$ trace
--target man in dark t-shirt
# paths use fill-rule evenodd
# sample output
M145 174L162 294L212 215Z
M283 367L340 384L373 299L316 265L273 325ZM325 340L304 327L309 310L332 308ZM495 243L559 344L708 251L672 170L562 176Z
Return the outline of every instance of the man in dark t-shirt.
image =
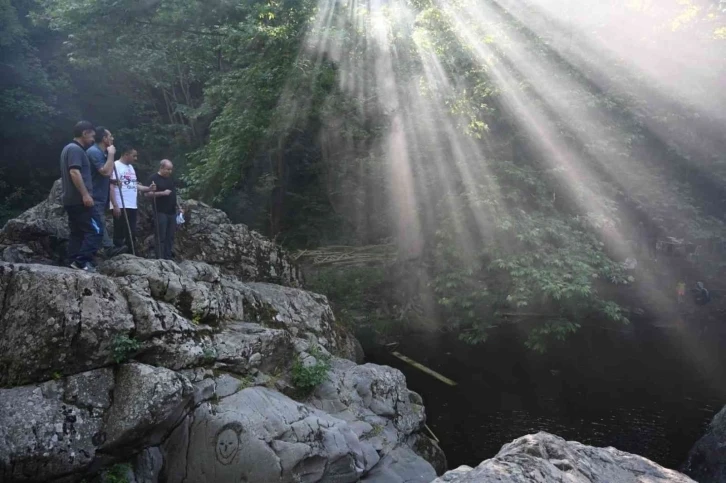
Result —
M156 210L155 215L158 226L158 239L156 245L156 250L157 258L172 259L174 238L176 227L176 220L177 214L183 212L178 203L175 184L172 177L173 165L170 160L165 159L161 161L158 173L154 173L149 180L148 185L156 184L156 191L146 193L147 197L155 198L155 202Z
M93 246L93 237L98 237L101 233L101 227L93 220L93 213L94 201L92 196L93 188L90 161L85 151L93 142L95 132L92 124L87 121L81 121L74 126L74 140L63 148L60 158L60 163L62 190L62 203L67 213L70 233L67 252L71 268L92 272L96 271L91 262L97 248Z

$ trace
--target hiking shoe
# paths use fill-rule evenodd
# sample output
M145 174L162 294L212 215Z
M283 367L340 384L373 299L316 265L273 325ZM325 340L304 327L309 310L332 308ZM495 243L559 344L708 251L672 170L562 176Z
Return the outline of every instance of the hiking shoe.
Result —
M89 273L95 273L96 271L95 267L90 263L85 263L87 264L83 265L75 261L71 263L70 268L74 269L79 270L85 271Z

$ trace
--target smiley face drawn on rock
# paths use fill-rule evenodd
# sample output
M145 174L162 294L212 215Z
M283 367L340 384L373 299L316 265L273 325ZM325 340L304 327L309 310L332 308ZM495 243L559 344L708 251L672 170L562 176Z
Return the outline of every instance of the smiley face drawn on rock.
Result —
M215 440L215 451L217 461L224 465L230 465L240 451L240 434L242 430L241 424L237 422L227 423L217 432Z

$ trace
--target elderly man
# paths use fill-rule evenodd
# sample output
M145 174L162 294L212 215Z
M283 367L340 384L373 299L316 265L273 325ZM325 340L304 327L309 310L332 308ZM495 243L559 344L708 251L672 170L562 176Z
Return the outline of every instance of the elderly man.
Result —
M156 185L156 191L146 193L147 197L154 198L155 204L155 221L158 226L158 239L156 243L156 252L157 258L169 259L173 259L173 249L174 237L176 229L176 218L178 213L182 213L183 211L178 202L175 184L172 177L173 165L170 160L165 159L160 162L159 171L150 177L148 185Z

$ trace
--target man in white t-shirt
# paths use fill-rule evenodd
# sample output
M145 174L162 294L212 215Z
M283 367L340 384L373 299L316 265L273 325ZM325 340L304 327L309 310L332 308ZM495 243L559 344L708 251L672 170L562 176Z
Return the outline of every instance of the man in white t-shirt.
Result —
M137 193L153 191L156 189L155 185L145 186L139 184L133 164L137 159L137 151L132 147L128 147L121 150L121 159L115 162L114 169L111 175L111 204L113 209L114 219L113 241L115 246L119 247L125 244L131 254L133 249L132 240L136 232L137 218ZM129 221L127 226L126 217Z

